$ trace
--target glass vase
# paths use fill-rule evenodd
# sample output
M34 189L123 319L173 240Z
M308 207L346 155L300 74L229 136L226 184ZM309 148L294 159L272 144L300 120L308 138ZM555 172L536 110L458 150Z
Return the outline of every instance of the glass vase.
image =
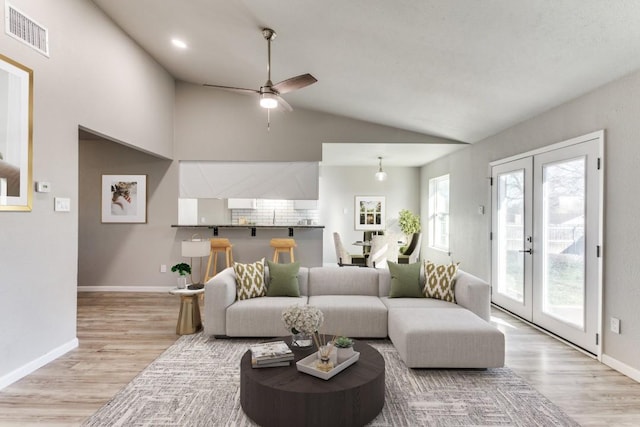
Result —
M303 332L298 332L294 333L292 330L292 335L291 344L293 347L300 348L310 348L313 344L313 340L311 335Z

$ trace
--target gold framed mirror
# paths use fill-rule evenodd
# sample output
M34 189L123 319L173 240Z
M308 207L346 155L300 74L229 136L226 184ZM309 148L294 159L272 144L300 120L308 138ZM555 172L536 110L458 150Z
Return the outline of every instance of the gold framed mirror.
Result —
M19 63L5 56L0 54L0 211L31 211L33 194L32 162L33 108L33 71Z

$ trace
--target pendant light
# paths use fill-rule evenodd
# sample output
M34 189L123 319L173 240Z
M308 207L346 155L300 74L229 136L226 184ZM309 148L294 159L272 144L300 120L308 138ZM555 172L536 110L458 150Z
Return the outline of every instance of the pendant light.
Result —
M376 173L375 176L376 180L381 181L385 181L387 178L387 173L383 171L381 163L382 159L382 157L378 157L379 161L379 169Z

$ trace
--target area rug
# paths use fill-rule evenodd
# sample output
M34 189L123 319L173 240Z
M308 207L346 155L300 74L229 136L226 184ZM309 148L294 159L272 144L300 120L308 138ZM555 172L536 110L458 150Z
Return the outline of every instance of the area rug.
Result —
M108 403L85 422L84 426L256 426L242 411L240 404L239 379L239 361L250 345L260 340L236 339L217 340L198 334L182 337L146 368ZM383 356L386 364L386 387L385 404L381 413L371 422L372 426L579 426L570 417L508 368L481 370L453 370L407 369L389 340L369 340L369 344L376 348Z

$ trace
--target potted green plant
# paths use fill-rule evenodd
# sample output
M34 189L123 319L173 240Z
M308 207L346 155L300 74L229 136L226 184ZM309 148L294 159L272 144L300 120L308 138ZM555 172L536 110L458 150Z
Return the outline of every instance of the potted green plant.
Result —
M338 336L334 341L334 346L336 347L337 355L337 364L344 362L355 354L353 347L354 341L348 337L342 336Z
M406 237L408 243L410 240L412 235L421 231L420 216L406 209L402 209L399 213L399 219L398 223L400 228L402 232ZM403 253L406 248L402 248Z
M171 272L178 272L179 275L178 280L178 289L182 289L186 288L186 282L187 280L186 275L191 273L191 266L186 263L180 263L171 267Z

